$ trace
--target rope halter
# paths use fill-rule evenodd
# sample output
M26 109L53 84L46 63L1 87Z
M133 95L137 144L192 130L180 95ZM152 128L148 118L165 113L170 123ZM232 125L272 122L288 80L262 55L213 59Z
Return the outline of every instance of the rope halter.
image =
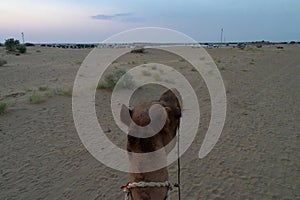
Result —
M170 193L173 189L175 187L179 187L179 185L177 184L171 183L170 181L167 181L163 182L129 182L124 186L121 187L125 193L125 200L129 200L130 194L131 193L130 189L137 188L154 187L168 187L168 190L167 195L165 199L168 200L170 199Z

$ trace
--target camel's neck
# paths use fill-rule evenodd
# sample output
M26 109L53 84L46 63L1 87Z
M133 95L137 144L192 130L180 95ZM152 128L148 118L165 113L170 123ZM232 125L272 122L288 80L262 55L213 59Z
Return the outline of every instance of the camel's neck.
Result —
M149 200L153 199L158 200L164 200L167 195L168 188L164 187L158 187L148 188L150 187L146 188L137 188L131 189L131 193L132 197L133 200ZM130 173L129 176L130 182L142 182L140 181L149 182L164 182L168 180L168 173L167 168L164 168L159 170L151 172L143 173Z
M164 187L147 187L145 188L137 188L131 189L131 193L133 198L133 200L139 199L140 200L148 200L152 199L159 200L164 200L167 194L168 188ZM164 167L164 168L150 172L140 173L130 173L129 176L129 182L165 182L169 180L168 174L167 167ZM129 166L131 169L142 170L145 164L145 163L140 160L136 157L132 156L129 152ZM162 153L156 156L153 156L156 158L150 162L157 162L157 163L161 162L166 163L167 161L167 156L165 152L164 150ZM149 159L146 158L146 160L150 160L154 159L152 155ZM140 153L144 153L142 151L135 149L136 153L138 150ZM131 149L129 145L127 149Z
M151 172L141 173L131 173L129 174L130 182L142 182L140 181L149 182L163 182L168 181L168 173L167 168L165 168Z

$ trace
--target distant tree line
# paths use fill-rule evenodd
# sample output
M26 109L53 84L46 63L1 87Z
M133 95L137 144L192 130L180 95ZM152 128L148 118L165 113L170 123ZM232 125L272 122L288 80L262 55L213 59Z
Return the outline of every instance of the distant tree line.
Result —
M90 48L94 48L98 45L94 44L42 44L39 46L44 47L49 47L60 48L67 49L65 48L77 49Z

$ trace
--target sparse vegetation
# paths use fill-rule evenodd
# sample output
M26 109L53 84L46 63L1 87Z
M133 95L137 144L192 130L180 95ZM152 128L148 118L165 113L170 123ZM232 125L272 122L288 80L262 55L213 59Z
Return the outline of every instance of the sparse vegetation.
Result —
M84 62L82 61L75 61L76 66L77 65L80 65Z
M71 97L72 95L72 89L68 88L70 89L54 88L56 89L53 89L49 92L52 93L52 97L53 95L64 96Z
M97 85L97 89L107 89L107 84L102 82Z
M111 73L107 75L104 77L104 81L99 83L97 87L97 89L113 89L117 83L120 78L125 74L126 74L126 71L124 70L119 69L113 73ZM123 87L129 89L134 86L135 83L130 75L125 75L122 81Z
M2 66L8 63L7 62L7 61L1 58L0 59L0 66Z
M134 61L128 61L128 63L126 64L131 65L132 64L133 65L137 63Z
M152 66L152 70L156 70L158 68L156 66Z
M27 49L25 45L19 45L17 48L21 54L26 53Z
M142 75L147 76L151 76L151 72L150 72L146 70L142 70Z
M32 104L38 104L46 101L46 97L42 95L42 94L35 91L29 96L29 102Z
M131 49L131 53L145 53L145 51L144 47L135 47L132 51Z
M238 43L237 48L242 49L240 50L244 50L246 48L246 44L244 43Z
M223 71L227 69L223 66L219 68L219 69Z
M46 97L60 96L64 96L71 97L72 95L72 90L70 89L55 88L51 89L47 88L43 94Z
M37 88L39 89L37 90L28 90L28 92L32 92L31 93L29 97L29 102L32 104L37 104L45 102L48 98L55 96L64 96L71 97L72 95L72 89L70 88L67 89L63 88L49 88L45 86L41 86Z
M175 83L174 80L170 79L171 80L167 79L163 81L167 83L174 84Z
M3 102L0 102L0 114L4 113L6 110L8 106L7 107L7 103Z
M186 61L184 60L186 59L181 58L177 61L182 62Z
M132 89L135 85L135 83L132 76L128 74L126 74L122 77L121 82L123 88Z
M193 71L193 72L198 70L194 69L196 68L192 68L191 71Z
M38 88L39 91L44 91L48 90L48 87L44 86L41 86L39 87Z
M158 73L154 73L156 74L153 74L153 78L157 81L162 81L162 79Z

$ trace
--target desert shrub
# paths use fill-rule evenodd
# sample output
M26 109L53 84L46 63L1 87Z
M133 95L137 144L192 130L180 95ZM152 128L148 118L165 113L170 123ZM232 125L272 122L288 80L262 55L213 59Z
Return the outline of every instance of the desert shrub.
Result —
M106 83L102 82L101 82L97 85L97 89L107 89L107 87Z
M0 114L4 113L7 108L7 104L4 102L0 102Z
M121 83L123 88L132 89L134 88L135 84L135 83L132 76L130 74L126 74L122 77L121 81L122 81Z
M12 38L5 40L5 44L6 50L11 51L16 51L17 48L20 44L19 40L16 40Z
M8 63L7 62L7 61L1 58L0 59L0 66L2 66Z
M20 51L19 52L23 54L24 53L26 53L27 49L25 45L20 45L16 48Z
M97 89L113 89L117 83L120 78L126 73L126 71L122 69L120 69L112 73L108 74L104 77L104 82L100 82L97 87ZM131 88L134 83L132 79L133 78L128 75L126 75L123 80L124 86L124 87Z
M131 53L145 53L145 48L144 47L140 47L139 46L135 47L132 51L131 49Z
M44 91L48 90L48 87L46 86L39 86L38 89L40 91Z
M128 65L132 64L133 65L137 63L134 61L130 61L126 64L130 64Z
M72 95L72 89L71 88L67 89L63 89L57 88L55 90L54 88L52 92L56 95L61 96L66 96L71 97Z
M151 76L151 72L150 72L146 70L142 70L142 74L145 76Z
M33 104L38 104L46 101L46 97L41 94L34 91L29 97L29 102Z
M153 74L153 79L154 77L155 81L162 81L162 79L158 73L154 73L156 74Z

